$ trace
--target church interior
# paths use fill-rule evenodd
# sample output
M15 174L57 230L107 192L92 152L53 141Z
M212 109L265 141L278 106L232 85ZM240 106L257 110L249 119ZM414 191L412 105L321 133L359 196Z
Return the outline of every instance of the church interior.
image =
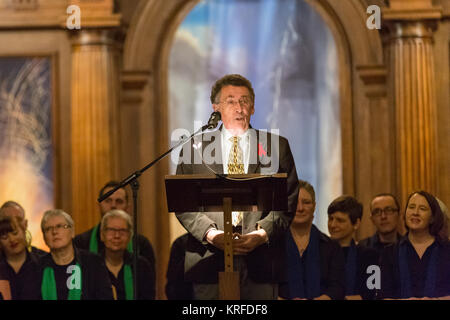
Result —
M289 138L299 178L311 181L323 201L316 211L317 224L327 226L320 218L331 199L342 194L354 195L364 206L364 214L356 238L363 239L376 231L369 218L369 202L378 193L395 193L404 209L409 193L421 189L428 191L450 206L450 0L319 0L275 1L166 0L0 0L0 141L1 203L13 199L24 206L37 247L42 242L40 219L44 211L53 208L62 209L74 218L76 234L92 228L100 219L97 199L100 188L109 180L121 181L146 165L173 146L173 130L181 127L192 133L194 119L204 124L212 111L209 96L213 81L228 73L240 73L252 80L256 90L255 125L276 128ZM138 231L149 239L155 249L157 277L157 299L164 299L165 275L172 241L186 231L167 208L165 176L175 174L172 156L167 156L140 176L137 202ZM255 15L246 17L232 6L247 6L258 5ZM132 202L131 188L127 186L128 196ZM291 22L281 25L282 17Z

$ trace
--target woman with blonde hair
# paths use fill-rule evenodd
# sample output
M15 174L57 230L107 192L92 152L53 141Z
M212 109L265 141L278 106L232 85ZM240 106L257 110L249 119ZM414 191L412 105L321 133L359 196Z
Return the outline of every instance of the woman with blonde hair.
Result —
M25 216L25 211L23 207L17 202L10 200L2 204L0 208L0 218L5 217L17 217L19 220L23 230L25 230L26 241L27 245L27 249L28 251L38 255L39 257L45 255L47 252L36 247L32 245L32 237L31 233L28 229L28 221Z
M30 300L39 299L39 288L38 284L39 278L38 259L38 255L27 250L26 230L24 229L23 224L19 217L4 217L0 219L0 251L4 252L0 261L0 273L4 279L3 280L8 282L10 288L11 298L14 300ZM7 287L4 282L2 287Z

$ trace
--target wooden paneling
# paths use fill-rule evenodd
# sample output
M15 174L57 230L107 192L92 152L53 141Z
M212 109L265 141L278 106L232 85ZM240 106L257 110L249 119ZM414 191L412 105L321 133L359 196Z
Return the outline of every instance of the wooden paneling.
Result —
M434 35L434 53L435 63L437 114L437 129L438 149L437 153L439 174L438 179L438 187L437 196L450 208L450 151L450 117L450 28L450 19L448 19L442 21ZM450 1L446 1L448 11L448 17L450 17Z
M72 138L71 144L72 150L72 214L79 232L94 226L99 221L98 206L96 198L101 187L108 181L118 177L119 163L118 152L120 148L119 144L118 94L119 90L118 75L118 62L116 58L112 31L88 31L84 30L75 34L73 39L72 64L72 97L71 116Z
M414 6L410 7L403 1L393 1L391 8L385 10L386 26L388 30L386 34L386 43L388 54L388 66L393 108L395 112L396 135L395 142L396 148L397 188L401 204L405 205L408 194L419 189L424 189L436 195L439 179L437 153L437 117L436 84L433 47L433 33L437 25L437 21L431 20L440 18L440 10L434 7L427 1L416 1ZM408 18L403 17L404 13L415 10ZM418 21L411 21L413 17Z
M364 212L360 227L357 232L357 238L362 239L374 233L375 229L370 219L370 203L374 195L387 192L391 193L395 193L394 167L391 158L395 151L394 144L392 139L395 132L393 120L389 111L389 107L387 97L387 71L384 65L370 65L366 66L358 66L357 69L360 79L364 86L365 102L360 106L357 119L360 124L359 128L360 150L362 154L356 156L362 158L360 167L365 169L366 174L358 173L360 183L358 199L364 204Z

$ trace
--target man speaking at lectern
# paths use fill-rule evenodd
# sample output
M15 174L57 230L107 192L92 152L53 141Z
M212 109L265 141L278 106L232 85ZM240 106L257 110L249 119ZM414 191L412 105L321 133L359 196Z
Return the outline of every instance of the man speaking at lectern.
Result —
M278 283L284 280L285 273L284 244L282 234L287 231L296 211L298 192L298 180L294 161L287 139L277 135L252 129L249 121L255 110L254 105L255 95L250 81L238 74L225 75L213 85L210 97L213 109L220 112L223 124L218 131L204 133L200 139L194 139L180 154L181 161L177 168L177 174L209 174L213 172L221 174L287 173L288 211L256 212L233 212L233 229L241 234L233 239L234 269L240 273L240 295L242 300L259 299L276 299L278 295ZM194 299L219 299L218 272L224 270L224 260L223 251L224 247L223 214L203 212L176 213L177 218L190 234L186 249L185 266L185 280L192 282Z

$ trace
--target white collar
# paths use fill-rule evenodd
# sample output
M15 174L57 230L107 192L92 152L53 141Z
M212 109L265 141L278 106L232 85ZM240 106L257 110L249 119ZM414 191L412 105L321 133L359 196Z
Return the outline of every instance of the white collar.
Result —
M230 141L229 139L232 137L236 136L234 135L228 130L227 130L224 125L222 129L222 134L225 140L226 141ZM237 136L241 138L241 141L245 141L244 140L247 136L248 138L249 130L247 130L242 134Z

